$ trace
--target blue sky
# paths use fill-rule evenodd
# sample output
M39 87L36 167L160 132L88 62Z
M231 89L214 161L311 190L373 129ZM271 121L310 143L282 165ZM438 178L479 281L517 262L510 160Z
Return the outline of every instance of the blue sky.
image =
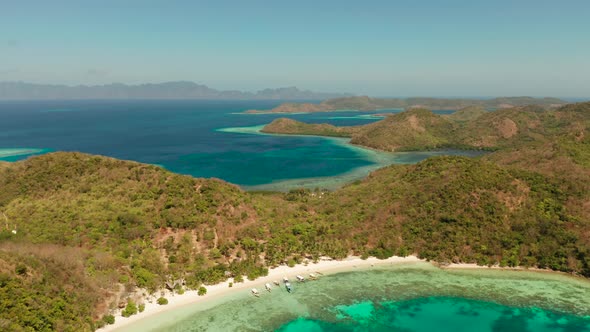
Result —
M81 1L18 1L0 0L0 81L18 81L73 84L135 83L190 80L221 89L255 90L268 87L293 86L320 91L334 91L383 96L481 96L516 95L590 97L590 1L501 0L489 1L467 0L311 1L148 1Z

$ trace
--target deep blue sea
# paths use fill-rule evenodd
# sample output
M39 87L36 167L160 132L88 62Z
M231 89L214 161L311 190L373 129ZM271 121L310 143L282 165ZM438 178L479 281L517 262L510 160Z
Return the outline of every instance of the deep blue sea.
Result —
M159 165L174 172L200 177L216 177L248 188L259 189L286 189L299 186L319 186L332 188L366 175L369 171L387 164L415 162L437 153L391 154L378 153L350 146L341 140L316 137L261 135L239 129L266 124L279 117L288 117L307 122L349 126L369 123L380 119L369 115L382 112L358 112L350 111L308 114L251 115L239 113L249 109L269 109L279 105L279 101L151 101L26 101L0 102L0 160L13 161L25 158L32 154L53 151L77 151ZM224 127L238 129L223 131ZM448 111L440 111L436 113L451 113ZM462 153L456 151L446 153Z

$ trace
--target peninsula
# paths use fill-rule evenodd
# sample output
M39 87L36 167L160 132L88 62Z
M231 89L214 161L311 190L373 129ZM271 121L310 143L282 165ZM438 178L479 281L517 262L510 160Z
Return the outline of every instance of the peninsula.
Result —
M393 109L422 108L438 110L455 110L467 107L481 107L487 109L494 109L509 108L518 106L535 105L545 108L553 108L565 105L566 101L556 98L511 97L496 98L490 99L457 99L435 98L373 98L366 96L357 96L353 97L345 97L330 99L324 101L318 104L308 103L284 103L270 110L248 110L244 113L254 114L275 113L296 113L327 112L339 110L348 110L369 111Z

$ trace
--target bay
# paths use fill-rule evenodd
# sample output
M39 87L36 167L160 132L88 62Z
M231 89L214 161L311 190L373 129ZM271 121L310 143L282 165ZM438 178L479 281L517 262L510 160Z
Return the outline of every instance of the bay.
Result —
M122 332L145 331L163 332L232 331L475 331L590 331L590 283L586 280L557 273L482 269L440 269L427 262L380 266L323 276L319 280L294 284L294 291L289 293L282 289L275 289L272 293L263 292L259 298L251 296L247 290L231 294L212 303L200 302L172 311L151 316L118 330Z
M364 177L372 170L394 163L413 163L433 155L444 154L461 154L472 155L478 153L461 151L426 152L395 154L378 152L349 145L345 140L316 137L263 135L253 132L227 129L259 127L279 117L287 117L311 123L330 123L336 125L358 125L380 120L370 114L401 111L397 110L370 112L347 111L324 113L296 114L242 114L247 109L268 109L279 105L280 101L196 101L192 100L102 101L0 101L0 160L17 161L33 155L54 151L77 151L158 165L177 173L208 178L215 177L241 186L249 190L287 190L300 187L336 189L344 184Z

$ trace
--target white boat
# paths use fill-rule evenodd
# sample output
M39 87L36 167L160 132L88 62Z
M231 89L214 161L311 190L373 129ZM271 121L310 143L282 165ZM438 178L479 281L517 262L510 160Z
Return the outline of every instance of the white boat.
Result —
M260 295L257 289L255 288L254 287L251 291L254 296L259 297Z
M280 282L276 280L272 282L277 286L281 285L280 284Z
M290 283L288 282L286 282L285 285L286 288L289 293L293 292L292 291L292 288Z
M265 286L266 290L269 292L271 292L271 285L270 283L266 283Z
M289 279L285 276L283 279L284 284L285 283L288 283L289 281Z
M299 282L301 282L305 281L305 278L303 276L299 275L296 276L296 277Z
M310 279L314 280L317 279L317 275L313 273L310 273L309 275Z

